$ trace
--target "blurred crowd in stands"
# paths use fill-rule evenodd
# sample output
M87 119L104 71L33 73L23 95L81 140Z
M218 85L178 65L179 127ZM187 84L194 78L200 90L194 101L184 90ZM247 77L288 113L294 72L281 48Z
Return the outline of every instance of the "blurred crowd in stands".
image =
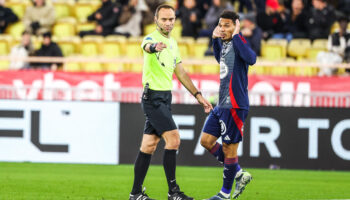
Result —
M94 12L84 17L83 21L94 24L91 28L88 26L74 33L82 38L91 35L107 36L114 35L119 35L127 37L137 37L147 34L146 27L152 27L155 9L159 5L163 3L172 4L176 9L176 16L181 24L181 36L185 38L210 38L217 24L220 13L225 9L234 10L239 13L242 23L241 31L254 51L260 56L262 52L262 42L272 39L280 39L289 42L295 39L301 38L313 41L320 39L327 40L327 51L321 53L317 58L319 62L330 62L335 63L350 62L350 28L348 24L350 13L350 0L176 0L172 1L160 0L100 0ZM11 56L63 56L60 46L51 39L55 36L54 27L59 17L54 5L63 2L69 2L69 0L34 0L28 4L22 16L17 16L10 6L17 0L0 0L0 33L6 33L9 27L20 20L24 27L20 44L13 46L11 50ZM22 61L14 62L10 65L10 69L33 68L57 69L58 63L34 63L28 64ZM41 36L43 38L41 48L35 49L31 41L31 35ZM204 55L212 56L211 40L208 39L208 45ZM332 74L332 71L324 71L323 74ZM82 0L70 0L77 4Z

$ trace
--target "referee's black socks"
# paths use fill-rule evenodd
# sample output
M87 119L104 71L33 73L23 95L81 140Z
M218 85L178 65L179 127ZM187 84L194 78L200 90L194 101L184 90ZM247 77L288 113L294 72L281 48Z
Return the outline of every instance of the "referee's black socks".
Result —
M150 154L144 153L140 151L136 159L134 167L134 182L131 194L137 194L142 192L142 185L144 181L146 175L150 164L152 154Z
M173 150L165 149L164 151L163 164L167 180L169 188L169 192L171 192L171 189L177 186L176 181L175 175L176 169L176 154L177 150Z

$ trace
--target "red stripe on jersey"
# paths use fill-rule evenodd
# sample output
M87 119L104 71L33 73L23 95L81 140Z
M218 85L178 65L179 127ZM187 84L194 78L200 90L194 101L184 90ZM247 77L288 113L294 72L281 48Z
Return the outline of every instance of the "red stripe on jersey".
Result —
M237 103L233 93L232 87L232 83L233 73L230 80L229 90L230 94L231 105L232 103L233 108L240 108Z
M242 137L243 135L243 122L239 117L237 114L236 109L233 108L230 110L233 118L235 122L235 123L237 126L241 134Z
M247 43L244 37L240 35L239 36L243 42L244 43L246 44Z

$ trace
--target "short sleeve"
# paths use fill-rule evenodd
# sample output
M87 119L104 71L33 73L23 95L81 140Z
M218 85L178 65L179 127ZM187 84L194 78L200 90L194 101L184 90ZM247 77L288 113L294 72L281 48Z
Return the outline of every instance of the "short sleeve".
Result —
M150 36L146 36L143 40L142 45L141 43L141 47L144 51L144 46L149 43L154 43L155 42L153 38Z

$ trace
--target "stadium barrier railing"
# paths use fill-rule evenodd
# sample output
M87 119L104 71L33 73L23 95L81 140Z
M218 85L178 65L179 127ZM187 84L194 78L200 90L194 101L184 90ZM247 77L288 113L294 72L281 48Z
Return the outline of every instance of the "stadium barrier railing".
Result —
M130 88L109 89L103 88L85 89L74 87L68 88L53 88L29 86L26 85L19 87L4 85L0 85L0 99L15 100L23 100L20 94L27 94L31 91L35 90L39 93L38 97L32 97L28 96L27 100L41 100L66 101L111 101L129 103L140 103L142 92L142 88ZM250 106L271 106L294 107L327 107L350 108L350 92L336 93L338 92L307 92L309 93L294 91L296 92L258 92L250 91L249 96ZM176 89L173 92L173 103L180 104L194 104L198 102L185 90ZM207 90L203 89L202 92L204 96L209 98L214 105L217 101L218 90ZM105 93L108 93L109 99L105 98ZM45 96L50 96L49 99L43 97Z

